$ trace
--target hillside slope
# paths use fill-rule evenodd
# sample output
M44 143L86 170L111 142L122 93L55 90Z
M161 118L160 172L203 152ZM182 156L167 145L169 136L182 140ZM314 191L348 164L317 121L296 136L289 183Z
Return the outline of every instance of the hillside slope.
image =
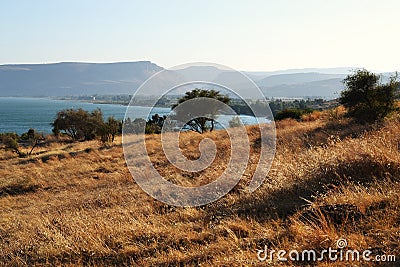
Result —
M283 249L290 250L335 248L338 238L346 238L349 248L363 250L370 248L374 254L400 254L400 182L400 120L394 117L382 126L354 125L345 120L332 121L323 117L314 121L300 123L290 120L277 123L277 151L270 173L262 186L251 195L244 189L255 169L260 145L258 128L248 127L252 156L242 181L226 196L214 203L199 208L178 208L165 205L151 198L136 185L127 169L120 144L104 148L96 141L73 143L54 143L39 149L36 155L28 159L19 159L9 152L0 151L0 265L81 266L195 266L254 266L268 264L257 259L257 249ZM179 172L169 164L162 153L158 135L147 135L147 144L150 155L158 170L175 183L189 185L208 183L220 173L229 155L230 142L224 132L212 132L202 136L194 133L182 133L181 143L184 153L190 157L199 157L197 145L204 136L214 139L219 149L215 164L200 174ZM360 263L334 262L324 261L312 263L313 266L354 266ZM290 261L282 264L288 266L305 265ZM373 262L362 262L361 266L375 266ZM270 265L282 266L275 259ZM398 266L393 263L380 266Z

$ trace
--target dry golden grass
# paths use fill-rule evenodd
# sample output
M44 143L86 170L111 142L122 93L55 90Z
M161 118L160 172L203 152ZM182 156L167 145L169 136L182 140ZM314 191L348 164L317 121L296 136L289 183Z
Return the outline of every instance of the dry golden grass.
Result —
M135 183L126 166L120 141L109 147L102 147L98 142L56 143L40 148L32 158L20 159L8 152L0 151L0 266L129 266L264 266L268 265L306 266L376 266L371 262L334 262L324 261L315 263L295 262L259 262L256 251L267 245L269 249L323 249L330 246L335 248L336 239L347 238L349 248L363 250L370 248L376 253L395 254L399 262L400 218L400 119L393 117L382 125L355 125L339 116L333 121L320 114L306 122L288 120L277 123L277 151L272 167L263 185L252 194L244 190L257 164L260 145L258 127L248 127L252 155L243 179L229 194L216 202L198 208L177 208L160 203L143 192ZM225 132L218 131L204 135L217 141L218 154L215 162L200 174L192 174L181 172L169 164L162 152L158 135L147 135L147 145L151 159L161 173L176 183L189 186L205 184L216 178L226 164L230 145ZM203 136L193 133L181 135L181 148L186 156L194 159L199 156L198 144ZM338 214L323 212L329 207L340 206ZM379 266L398 266L395 262Z
M301 121L315 121L321 118L324 114L323 112L319 111L314 111L311 113L302 115L301 117Z

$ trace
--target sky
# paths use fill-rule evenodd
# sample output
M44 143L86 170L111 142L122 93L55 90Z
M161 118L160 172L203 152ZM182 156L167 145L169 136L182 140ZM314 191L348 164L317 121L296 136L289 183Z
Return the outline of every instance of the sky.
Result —
M0 64L71 62L114 62L148 60L166 68L190 62L210 62L225 65L234 69L252 71L267 71L296 68L361 67L374 70L387 71L400 70L400 0L336 0L332 1L310 0L286 0L244 1L204 0L200 1L154 0L145 1L121 0L1 0L0 5Z

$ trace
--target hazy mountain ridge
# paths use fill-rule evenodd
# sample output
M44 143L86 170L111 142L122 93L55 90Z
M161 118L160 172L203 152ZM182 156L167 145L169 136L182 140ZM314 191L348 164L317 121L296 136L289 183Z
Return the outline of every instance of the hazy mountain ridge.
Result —
M339 97L340 92L344 89L343 78L333 78L331 79L321 80L302 83L294 84L285 84L277 85L269 87L259 87L265 96L272 97L321 97L330 99Z
M132 94L147 79L164 68L149 61L140 61L136 62L104 63L90 63L66 62L47 64L18 64L0 65L0 96L56 96L106 94ZM314 69L297 69L268 72L242 72L256 83L267 97L279 97L319 96L333 98L343 87L342 80L353 68ZM219 69L214 66L192 66L187 68L163 72L158 83L177 84L188 81L199 81L206 77L216 83L227 80L239 88L239 93L245 94L247 98L251 96L246 87L241 88L239 73ZM156 89L148 94L158 93Z
M60 96L71 95L94 94L108 94L112 93L121 94L128 94L141 85L147 78L163 69L155 64L147 61L139 62L107 63L72 63L36 64L10 65L4 65L0 66L0 96Z
M319 81L325 80L336 79L338 78L343 79L347 76L344 74L328 74L313 72L308 73L304 73L284 74L280 74L269 76L256 82L260 86L264 86L269 87L281 85L289 85L300 84Z

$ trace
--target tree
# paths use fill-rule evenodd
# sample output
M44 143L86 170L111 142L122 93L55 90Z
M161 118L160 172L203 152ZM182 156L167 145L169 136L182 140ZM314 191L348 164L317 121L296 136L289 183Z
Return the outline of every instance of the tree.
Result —
M345 107L348 109L347 115L359 121L369 122L382 119L395 109L394 103L396 96L396 92L399 87L399 83L397 74L391 77L387 83L383 84L380 82L381 76L368 71L364 69L360 69L349 75L343 80L346 88L341 94L339 101Z
M98 127L99 127L104 124L103 115L102 111L98 108L89 113L88 111L86 117L86 123L85 121L81 121L82 130L83 132L84 140L92 140L96 138L97 132Z
M111 142L114 142L116 134L122 134L122 121L116 119L112 116L110 117L108 117L107 122L109 129L109 133L111 136Z
M146 123L145 129L145 133L148 134L157 134L161 133L164 123L167 117L164 115L165 116L161 116L158 114L154 114Z
M175 115L177 120L183 122L190 130L195 131L199 133L203 133L206 131L213 131L215 126L215 122L216 116L219 111L224 108L224 104L228 104L230 100L229 96L222 95L219 91L211 90L195 89L184 94L186 95L179 99L177 104L172 106L175 110ZM189 108L186 107L182 108L181 104L189 100L195 100L198 98L210 98L218 100L218 104L212 102L205 104L199 101L197 106L195 101Z
M73 139L78 140L84 139L85 140L91 140L95 138L99 127L103 125L103 115L100 109L95 110L90 113L80 108L76 110L74 109L69 109L63 110L57 113L57 117L52 124L53 126L53 132L55 135L59 135L61 131L62 131Z
M109 117L106 122L102 122L101 124L97 126L96 133L99 136L102 143L113 142L114 142L115 138L117 134L121 133L122 129L122 123L114 118L115 117Z
M127 132L138 134L143 132L143 128L144 130L146 126L146 120L142 118L136 118L132 121L129 117L124 121L124 127Z

